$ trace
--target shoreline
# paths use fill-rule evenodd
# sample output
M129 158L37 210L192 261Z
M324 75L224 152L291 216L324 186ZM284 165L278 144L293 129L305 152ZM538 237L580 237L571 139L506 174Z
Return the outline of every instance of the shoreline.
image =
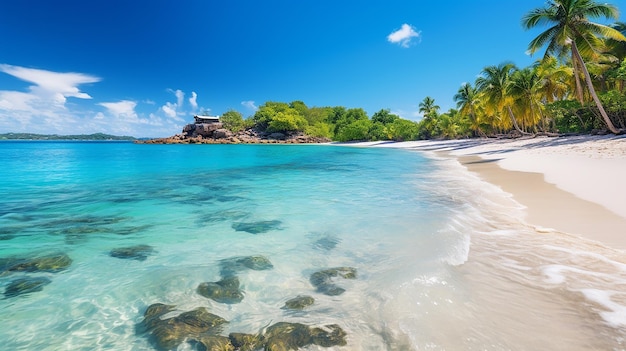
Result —
M620 186L626 179L626 136L576 136L555 138L541 137L531 139L497 140L475 139L471 140L425 141L390 143L362 143L353 146L388 147L439 153L446 157L453 157L469 171L476 174L483 180L497 186L514 197L516 201L525 207L523 219L540 233L563 232L594 241L615 249L626 250L626 189Z

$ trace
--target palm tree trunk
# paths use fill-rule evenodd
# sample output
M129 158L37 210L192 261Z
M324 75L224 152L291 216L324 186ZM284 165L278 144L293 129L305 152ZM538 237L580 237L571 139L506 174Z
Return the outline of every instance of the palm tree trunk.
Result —
M584 103L584 98L582 85L580 81L580 77L579 72L580 68L577 63L577 59L574 59L575 53L574 54L575 50L577 53L577 49L575 46L575 42L574 44L572 40L572 54L573 60L572 58L573 74L575 79L576 93L578 99L582 106Z
M507 109L512 122L514 127L517 131L523 135L530 135L530 133L528 133L520 129L520 128L518 125L512 110L510 106L507 106Z
M590 75L585 65L582 57L578 51L576 44L574 40L572 40L572 52L576 59L580 64L582 68L584 74L588 89L605 123L609 129L613 134L620 134L624 131L617 128L613 124L603 107L603 106L596 93L592 83Z

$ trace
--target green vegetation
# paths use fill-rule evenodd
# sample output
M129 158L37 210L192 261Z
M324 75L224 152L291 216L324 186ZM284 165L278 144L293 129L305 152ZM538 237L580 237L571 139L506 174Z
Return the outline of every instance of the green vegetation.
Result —
M253 116L244 120L237 111L228 111L221 118L224 127L234 132L251 127L265 133L304 133L311 136L322 137L338 141L344 141L395 140L400 141L417 139L419 128L417 123L409 120L403 119L387 110L381 110L375 113L370 120L366 111L361 108L354 108L348 109L342 106L330 107L308 107L303 101L294 101L289 103L281 102L267 102L259 108Z
M26 133L6 133L4 134L0 134L0 140L66 140L99 141L133 141L137 139L130 136L117 136L100 133L91 134L85 135L58 135L54 134L50 135Z
M223 118L226 128L233 129L253 126L260 131L289 133L300 132L337 141L410 140L440 138L448 139L505 135L525 135L563 133L588 133L594 131L607 131L618 134L626 132L626 24L603 25L590 21L597 18L613 20L619 17L616 6L588 0L551 0L543 7L532 10L522 17L522 28L529 29L544 25L549 27L529 43L528 50L532 54L545 47L545 56L529 67L518 67L509 62L485 66L474 83L463 83L453 97L457 107L442 114L434 99L426 96L418 106L423 118L418 122L403 119L384 109L370 116L361 108L329 107L308 107L301 101L285 102L266 102L249 120L244 120L234 111L227 112Z

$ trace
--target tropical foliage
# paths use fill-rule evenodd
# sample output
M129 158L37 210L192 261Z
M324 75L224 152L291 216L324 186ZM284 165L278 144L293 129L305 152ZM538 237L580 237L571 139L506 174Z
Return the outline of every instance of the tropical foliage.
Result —
M541 26L548 27L529 43L528 50L531 54L545 49L543 57L530 67L518 67L509 62L485 66L473 83L463 83L454 96L456 108L443 112L432 97L426 96L419 104L419 112L423 118L418 122L404 119L384 108L370 116L361 108L329 107L308 107L301 101L285 102L266 102L249 120L244 120L232 111L228 112L228 124L234 129L252 125L259 130L269 132L302 132L339 141L366 140L412 140L419 139L480 137L511 134L520 135L543 133L575 133L595 131L607 131L618 134L626 131L626 24L619 22L609 26L591 20L616 20L619 12L615 6L590 0L547 0L545 7L531 10L522 17L522 25L526 30Z

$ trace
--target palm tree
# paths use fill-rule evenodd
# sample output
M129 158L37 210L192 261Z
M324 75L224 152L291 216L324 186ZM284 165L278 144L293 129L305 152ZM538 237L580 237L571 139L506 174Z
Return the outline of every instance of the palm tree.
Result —
M469 83L462 84L457 93L453 98L457 104L457 108L459 108L459 113L463 115L469 116L472 131L480 135L484 135L480 127L477 114L478 106L480 102L478 90Z
M573 73L572 68L560 64L556 57L550 56L536 63L535 67L537 74L542 80L543 82L541 90L545 103L551 103L557 100L563 100L567 95L571 86L569 83L573 77Z
M502 118L503 115L508 113L513 126L520 134L528 134L519 128L511 107L513 103L513 99L508 92L508 88L511 76L516 69L515 65L511 63L506 62L496 66L488 66L484 68L480 75L476 80L476 86L484 100L487 111L498 117Z
M431 97L428 96L424 98L424 99L419 105L419 113L423 113L424 117L434 117L440 108L439 106L435 104L435 100Z
M535 126L542 116L541 90L543 83L542 79L538 76L535 69L528 67L514 72L510 80L508 87L508 92L514 100L514 104L523 115L522 122L526 121L526 126ZM546 128L544 120L543 128L544 132Z
M523 17L522 24L527 30L539 25L548 24L552 26L531 41L528 49L531 54L547 44L546 55L561 54L570 46L575 78L578 79L577 70L582 70L589 91L606 125L612 133L617 134L622 132L615 127L605 111L596 93L581 53L588 54L594 53L601 44L600 37L625 41L626 37L617 30L611 27L591 22L588 18L604 17L608 19L618 19L618 9L612 5L606 4L599 4L592 0L549 0L546 8L538 8L531 11ZM583 103L582 88L577 80L577 93L579 100Z

